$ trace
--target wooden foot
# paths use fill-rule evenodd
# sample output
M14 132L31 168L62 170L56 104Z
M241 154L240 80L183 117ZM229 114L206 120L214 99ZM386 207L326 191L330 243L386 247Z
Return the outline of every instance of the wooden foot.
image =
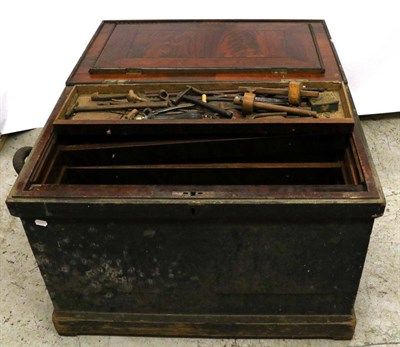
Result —
M243 338L317 338L352 339L355 327L355 313L347 315L212 315L158 314L105 313L85 312L53 311L53 321L57 332L61 335L75 335L84 334L107 335L169 336L184 337Z

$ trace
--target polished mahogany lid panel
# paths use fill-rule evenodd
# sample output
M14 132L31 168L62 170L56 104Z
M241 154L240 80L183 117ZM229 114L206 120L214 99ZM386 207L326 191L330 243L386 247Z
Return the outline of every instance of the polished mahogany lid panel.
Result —
M244 80L264 78L272 79L297 78L328 80L342 80L342 75L324 23L323 21L231 21L105 21L101 25L66 84L109 82L115 80L122 80L128 82L138 81L183 80Z

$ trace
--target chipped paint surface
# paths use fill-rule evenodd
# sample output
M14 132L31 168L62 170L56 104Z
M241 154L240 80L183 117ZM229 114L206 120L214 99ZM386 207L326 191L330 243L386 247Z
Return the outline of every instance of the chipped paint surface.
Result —
M286 314L307 312L341 314L350 313L358 285L357 279L360 275L369 237L369 222L342 221L341 225L323 222L300 225L296 222L269 222L260 220L257 224L245 223L239 220L230 222L179 220L91 220L51 219L45 229L30 220L24 221L26 231L55 307L61 310L119 312L239 313ZM332 276L326 277L326 269L330 270ZM334 257L343 260L333 262Z

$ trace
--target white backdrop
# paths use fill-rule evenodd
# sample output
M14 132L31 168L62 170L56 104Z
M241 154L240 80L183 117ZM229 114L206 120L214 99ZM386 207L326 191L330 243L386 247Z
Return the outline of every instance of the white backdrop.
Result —
M359 115L368 114L394 112L400 111L400 98L396 89L400 76L400 26L398 2L394 0L368 1L320 1L315 0L255 1L248 2L237 1L195 0L187 1L168 0L158 1L154 0L140 1L115 0L47 1L39 0L31 1L2 1L0 8L1 51L0 58L0 128L2 120L6 118L2 133L6 133L43 126L65 85L66 80L87 44L103 19L325 19L347 76Z

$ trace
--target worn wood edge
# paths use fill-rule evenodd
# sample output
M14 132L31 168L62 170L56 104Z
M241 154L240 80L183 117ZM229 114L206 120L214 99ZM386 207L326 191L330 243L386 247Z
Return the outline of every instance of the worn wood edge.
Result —
M5 134L1 134L0 132L0 151L1 151L7 140L7 135Z
M327 338L339 340L351 339L354 333L356 323L355 314L341 315L232 315L224 314L216 315L162 314L106 313L59 311L55 310L52 317L55 328L59 334L68 336L79 335L123 335L146 336L181 337L237 338Z

